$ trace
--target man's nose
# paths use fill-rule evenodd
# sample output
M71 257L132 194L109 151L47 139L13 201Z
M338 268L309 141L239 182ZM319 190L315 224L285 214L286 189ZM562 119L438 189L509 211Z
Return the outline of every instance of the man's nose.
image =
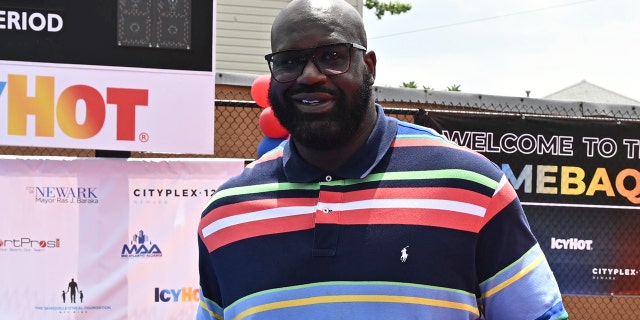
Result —
M298 83L307 84L313 84L319 82L326 81L327 76L322 73L318 68L314 62L312 58L307 61L300 75L297 80Z

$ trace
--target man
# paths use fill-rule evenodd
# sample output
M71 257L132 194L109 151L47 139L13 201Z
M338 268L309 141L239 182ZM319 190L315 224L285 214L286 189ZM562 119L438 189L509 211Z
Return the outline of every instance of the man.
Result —
M269 97L276 116L291 135L290 139L248 166L244 172L221 186L204 211L199 228L201 300L196 319L316 320L320 319L566 319L567 315L554 277L540 248L531 232L515 192L499 169L484 157L450 142L431 130L385 116L371 96L376 67L376 54L366 49L366 36L361 18L355 9L343 1L294 0L275 18L271 34L272 53L266 56L272 75Z
M78 288L78 286L74 279L72 278L68 285L67 291L70 291L70 302L72 303L76 303L76 291Z

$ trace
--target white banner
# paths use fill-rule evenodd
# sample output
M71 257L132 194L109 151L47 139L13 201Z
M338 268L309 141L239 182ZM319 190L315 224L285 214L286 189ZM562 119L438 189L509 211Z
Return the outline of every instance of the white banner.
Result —
M212 72L149 69L4 61L0 61L0 145L71 148L196 154L212 154L214 147L214 76Z
M0 288L0 313L3 319L71 319L82 320L139 319L193 319L198 301L197 226L203 206L221 183L242 170L244 163L241 159L189 160L149 160L6 157L0 157L0 200L3 204L0 216L0 267L3 272L3 284Z

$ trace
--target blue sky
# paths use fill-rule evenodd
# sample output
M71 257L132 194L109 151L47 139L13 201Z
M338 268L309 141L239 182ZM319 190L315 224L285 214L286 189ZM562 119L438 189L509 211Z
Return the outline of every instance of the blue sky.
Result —
M407 81L416 81L421 89L423 85L441 91L454 84L460 85L463 92L507 96L526 96L526 90L531 90L530 97L541 98L584 80L640 102L640 1L636 0L480 0L476 1L460 0L399 0L413 5L410 12L399 15L386 15L379 21L370 10L364 8L364 19L369 39L368 48L376 52L378 59L376 85L396 87Z

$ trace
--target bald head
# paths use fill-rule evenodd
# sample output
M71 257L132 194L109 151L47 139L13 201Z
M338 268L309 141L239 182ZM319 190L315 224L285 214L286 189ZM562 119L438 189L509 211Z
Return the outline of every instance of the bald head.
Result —
M361 16L353 6L343 0L293 0L278 14L272 26L271 33L271 43L273 51L277 51L296 48L282 48L283 39L287 39L289 44L294 43L301 48L307 47L304 42L310 30L321 33L326 37L328 42L355 42L367 47L366 34Z

